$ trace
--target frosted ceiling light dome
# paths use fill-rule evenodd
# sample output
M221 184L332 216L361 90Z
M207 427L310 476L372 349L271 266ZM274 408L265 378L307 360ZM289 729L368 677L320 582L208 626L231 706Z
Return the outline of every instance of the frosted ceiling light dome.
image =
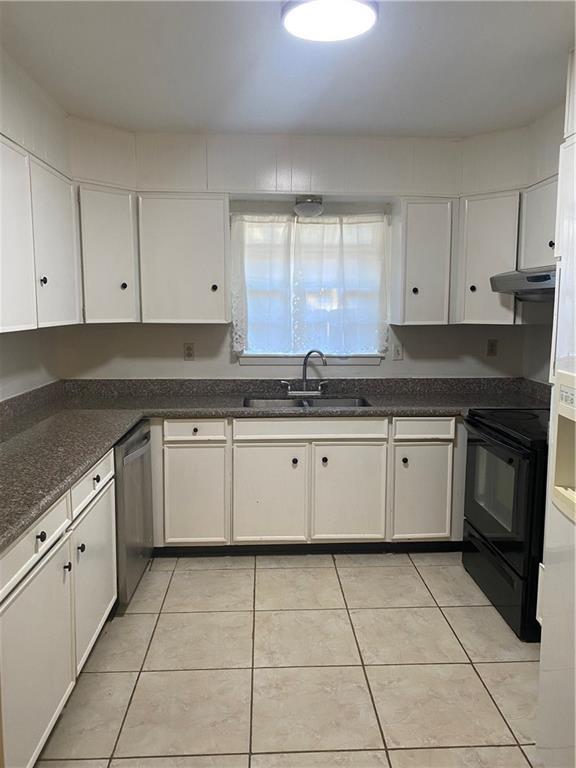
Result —
M284 4L282 11L282 17L284 26L288 32L297 37L311 41L330 42L351 39L368 31L375 24L377 17L377 4L368 0L293 0Z

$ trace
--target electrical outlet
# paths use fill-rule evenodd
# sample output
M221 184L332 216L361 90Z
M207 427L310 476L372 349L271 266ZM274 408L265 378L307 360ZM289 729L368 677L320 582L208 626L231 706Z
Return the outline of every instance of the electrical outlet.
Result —
M403 344L397 340L393 342L392 357L393 361L401 361L404 359L404 355Z
M486 346L486 357L493 357L497 356L498 352L498 339L488 339Z
M183 344L183 359L186 361L193 361L195 358L195 346L193 342L187 342Z

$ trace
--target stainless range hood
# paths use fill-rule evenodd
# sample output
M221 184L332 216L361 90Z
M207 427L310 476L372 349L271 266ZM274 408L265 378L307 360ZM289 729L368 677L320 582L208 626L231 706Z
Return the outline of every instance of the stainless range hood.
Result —
M541 267L514 271L498 274L490 278L492 291L502 293L514 295L519 301L537 301L541 302L553 300L556 281L556 265Z

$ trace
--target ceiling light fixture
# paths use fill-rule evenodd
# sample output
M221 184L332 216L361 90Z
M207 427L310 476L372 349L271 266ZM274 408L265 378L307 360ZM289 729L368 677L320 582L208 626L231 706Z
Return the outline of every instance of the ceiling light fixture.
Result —
M330 42L349 39L363 34L373 27L377 19L377 3L370 0L291 0L282 6L282 19L284 26L288 32L297 37L311 41Z

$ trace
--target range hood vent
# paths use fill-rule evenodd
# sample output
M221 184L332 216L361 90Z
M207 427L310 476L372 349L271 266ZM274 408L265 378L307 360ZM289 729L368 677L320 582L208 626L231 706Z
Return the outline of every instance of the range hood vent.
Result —
M544 268L540 267L497 274L490 278L492 291L502 293L514 295L519 301L553 301L556 281L556 265Z

